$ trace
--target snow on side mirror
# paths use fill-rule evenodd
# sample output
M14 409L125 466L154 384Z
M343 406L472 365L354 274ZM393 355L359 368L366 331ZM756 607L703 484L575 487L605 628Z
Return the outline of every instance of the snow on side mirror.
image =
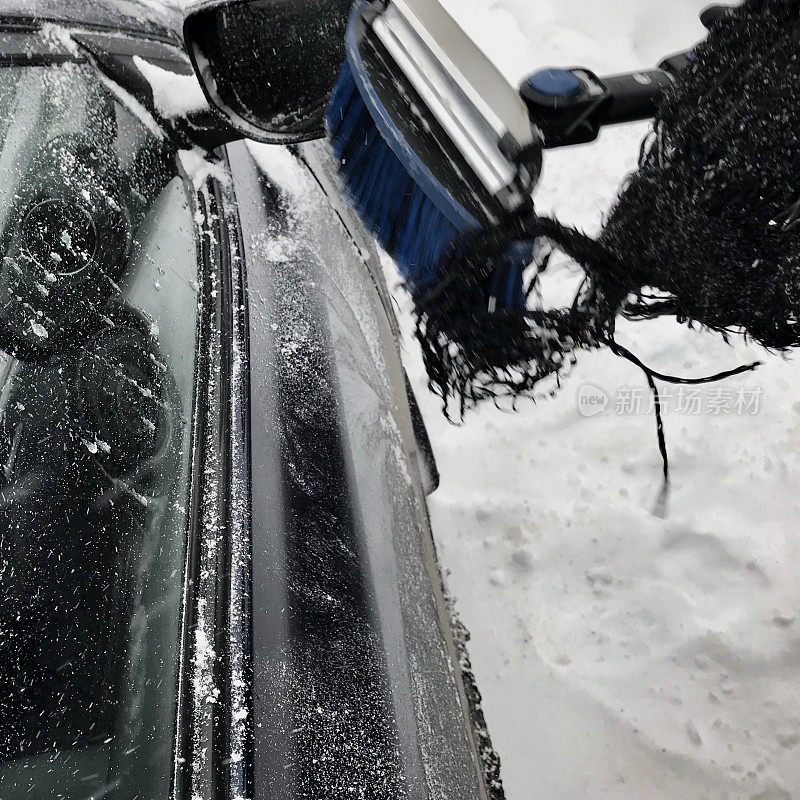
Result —
M334 86L344 58L344 36L351 0L210 0L192 8L185 19L184 36L189 54L208 101L235 128L247 137L270 143L292 143L324 136L323 118L329 95Z

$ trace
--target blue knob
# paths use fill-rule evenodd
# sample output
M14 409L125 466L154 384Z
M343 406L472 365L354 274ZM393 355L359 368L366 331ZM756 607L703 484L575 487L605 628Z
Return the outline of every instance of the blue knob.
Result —
M573 72L563 69L549 68L538 71L528 78L528 84L533 90L550 97L568 97L573 96L579 92L582 85L580 80Z

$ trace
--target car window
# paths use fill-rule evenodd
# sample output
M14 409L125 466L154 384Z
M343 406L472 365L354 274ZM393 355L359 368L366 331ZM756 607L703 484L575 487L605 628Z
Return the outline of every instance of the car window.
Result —
M167 798L172 767L190 466L198 295L198 255L190 198L166 141L114 99L89 69L76 63L58 66L0 68L0 796L4 798Z

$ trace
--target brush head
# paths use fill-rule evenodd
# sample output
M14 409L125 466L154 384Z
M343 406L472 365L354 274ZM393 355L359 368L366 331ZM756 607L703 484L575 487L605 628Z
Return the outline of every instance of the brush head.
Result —
M438 279L438 266L442 256L458 233L478 225L455 200L449 208L446 199L432 199L381 135L357 86L350 63L346 61L331 102L327 119L331 142L349 198L364 224L396 262L411 292L422 291Z
M425 290L441 278L441 260L449 244L460 234L493 226L509 215L509 200L504 192L490 192L383 44L372 26L382 9L363 3L352 11L347 38L347 56L327 114L328 130L341 175L351 200L366 225L397 263L412 292ZM514 190L528 200L541 162L534 158L514 169Z

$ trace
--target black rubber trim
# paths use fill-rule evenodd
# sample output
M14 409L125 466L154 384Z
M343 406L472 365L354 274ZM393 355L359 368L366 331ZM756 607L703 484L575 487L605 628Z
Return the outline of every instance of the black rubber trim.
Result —
M407 374L404 369L404 375L412 426L420 460L420 469L425 495L432 495L440 486L440 476L434 452L423 416L414 391Z
M201 533L204 478L204 468L209 444L204 434L209 414L206 376L209 369L209 341L213 322L211 296L212 288L211 277L214 266L208 237L202 235L197 238L197 253L200 266L200 301L196 343L195 380L195 395L193 412L191 483L190 493L182 611L182 632L180 673L181 681L178 687L175 759L171 796L177 800L191 797L191 787L189 767L191 762L192 724L191 676L193 649L193 633L195 626L195 588L198 584L199 548ZM195 200L197 211L205 217L206 205L202 194L198 194Z
M230 586L230 563L231 477L230 473L231 457L231 378L233 335L231 318L228 313L232 297L232 285L230 263L230 252L226 252L227 236L223 233L222 212L218 188L213 181L208 181L207 186L209 201L208 215L210 235L216 246L218 261L215 304L220 333L219 367L217 372L218 382L219 409L218 436L213 448L217 455L217 484L219 495L218 507L222 534L218 539L219 551L217 562L220 568L216 575L214 646L217 657L214 662L214 686L221 691L213 721L213 736L211 744L213 798L227 798L227 787L229 782L230 748L229 705L230 691L229 676L230 652L228 644L228 621Z
M244 660L242 668L246 685L245 704L248 712L245 747L243 755L243 782L235 787L229 768L228 773L228 796L253 797L253 714L252 629L252 481L251 458L249 305L247 299L247 277L241 223L235 201L223 193L219 184L215 184L217 202L222 212L220 216L220 239L225 271L230 274L230 291L225 308L231 339L230 359L240 358L238 386L231 379L231 432L241 431L241 438L231 439L242 467L246 496L242 499L246 504L244 524L247 530L238 532L247 538L246 567L233 564L232 557L229 567L231 571L237 568L242 570L242 609L241 630L228 630L228 640L241 635ZM226 719L229 732L232 722L233 707L228 703L226 709ZM237 260L236 281L233 267L234 245ZM229 484L229 495L232 499L238 488ZM229 679L226 683L226 698L232 697ZM228 753L232 752L232 744L229 740ZM231 360L231 375L233 375L233 364ZM233 476L233 464L229 473Z

